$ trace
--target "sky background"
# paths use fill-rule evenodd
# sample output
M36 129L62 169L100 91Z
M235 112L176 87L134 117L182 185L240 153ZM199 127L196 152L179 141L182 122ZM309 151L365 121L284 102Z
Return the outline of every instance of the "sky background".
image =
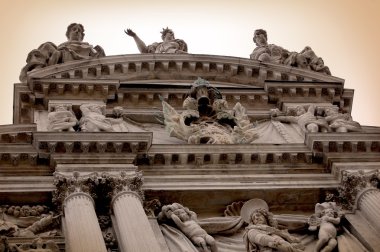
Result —
M57 45L67 40L65 34L68 25L74 22L83 24L85 29L85 42L102 46L107 55L118 55L139 53L134 40L124 34L124 29L132 28L146 44L162 41L160 31L167 26L175 31L175 37L187 41L189 53L233 56L237 57L248 58L255 46L252 40L254 30L261 28L268 32L268 42L281 46L291 51L301 51L306 45L310 46L318 56L322 57L334 76L345 79L345 88L355 89L352 117L363 125L380 126L380 76L380 36L380 0L336 0L332 1L322 0L244 0L224 1L220 0L164 1L94 0L90 1L86 0L0 0L0 68L1 74L0 95L0 125L13 123L13 84L19 82L18 78L21 69L25 64L27 54L44 42L51 41Z

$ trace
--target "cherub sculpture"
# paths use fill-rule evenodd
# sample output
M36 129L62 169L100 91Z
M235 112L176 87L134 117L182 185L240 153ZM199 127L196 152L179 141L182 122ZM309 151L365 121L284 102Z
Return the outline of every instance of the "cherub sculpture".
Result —
M166 218L172 220L176 225L196 246L201 247L205 251L217 252L218 250L214 238L207 233L198 223L196 213L192 211L178 203L174 203L172 204L163 206L161 211L157 217L162 220Z
M316 231L319 227L318 236L318 240L314 251L317 252L321 251L326 252L332 252L337 245L337 230L336 225L340 224L341 218L343 214L337 207L335 202L325 202L323 203L317 203L315 207L315 213L310 217L308 222L310 231Z
M244 204L241 210L241 215L244 221L249 224L246 228L244 236L247 252L270 252L274 251L289 252L300 252L304 250L304 247L297 238L288 233L287 230L282 230L278 229L277 221L273 218L273 214L269 211L267 203L260 199L251 199Z

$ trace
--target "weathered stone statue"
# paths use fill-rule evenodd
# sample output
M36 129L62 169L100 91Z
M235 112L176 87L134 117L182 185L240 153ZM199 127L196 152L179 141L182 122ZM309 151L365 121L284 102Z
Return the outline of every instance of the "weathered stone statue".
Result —
M350 132L361 131L361 125L357 122L352 120L352 118L349 114L345 114L339 113L337 108L326 108L324 112L325 112L325 119L328 123L330 128L337 132Z
M161 211L158 217L162 219L162 218L166 217L167 219L171 219L176 225L193 243L195 245L202 248L204 252L205 251L217 252L218 250L214 238L207 233L198 223L196 213L192 211L178 203L174 203L172 204L163 206Z
M98 45L94 47L87 42L83 42L84 35L84 28L82 24L73 23L68 26L66 34L68 41L63 43L58 46L57 51L53 53L52 57L49 60L49 65L60 63L68 62L68 61L85 59L103 57L105 56L104 50Z
M257 47L256 47L250 55L251 60L252 59L257 60L265 62L271 62L275 63L282 64L284 60L288 57L289 53L288 51L279 46L272 44L268 44L267 39L267 33L265 30L261 29L257 29L256 31L255 29L253 40Z
M68 41L61 44L57 47L54 43L48 42L41 44L38 49L32 50L28 55L26 60L26 64L21 71L19 79L23 82L26 82L27 72L32 70L37 69L56 64L76 60L104 57L105 55L104 50L98 45L94 47L87 42L83 42L84 35L84 28L82 24L73 23L68 26L66 34Z
M282 116L284 115L278 115L278 113L273 113L272 116L272 120L297 124L303 131L308 132L330 132L331 130L327 122L324 118L317 118L315 115L315 106L311 104L308 108L307 111L304 107L300 105L295 108L295 111L296 115L294 116L288 115Z
M286 65L303 69L311 70L329 75L332 75L328 67L324 65L323 59L317 56L311 48L307 46L300 52L291 52L279 46L272 44L268 44L267 40L267 32L262 29L255 30L253 40L257 47L253 51L250 55L250 59Z
M75 131L74 128L78 123L78 121L73 112L67 107L63 105L56 105L54 111L49 112L48 117L48 122L49 120L48 130L50 131Z
M297 238L288 233L287 231L278 229L276 220L273 218L273 214L269 212L268 206L265 201L258 199L253 199L246 202L241 209L242 218L249 224L245 232L244 236L247 252L269 252L273 251L292 252L299 252L304 250L304 247Z
M137 34L130 29L128 29L124 32L128 35L134 38L136 44L138 48L141 53L187 53L187 45L185 41L180 39L175 39L174 34L174 33L171 29L167 28L162 30L161 35L163 42L157 42L147 46L146 45L137 35Z
M309 231L316 231L319 227L318 236L318 240L315 248L315 252L323 251L324 252L332 252L337 245L337 239L336 241L337 234L337 230L336 225L340 224L342 213L338 209L335 202L325 202L323 203L317 203L315 207L315 213L309 219Z
M82 104L80 107L81 113L82 111L82 116L79 123L81 131L86 132L101 132L99 131L112 132L113 130L112 125L110 119L105 117L105 105L93 104L88 103L90 104Z
M58 252L60 251L58 246L56 245L54 241L50 240L49 240L45 242L40 238L36 238L32 243L31 245L25 244L18 246L14 245L13 244L12 249L15 249L11 251L24 252ZM45 243L45 248L44 246Z

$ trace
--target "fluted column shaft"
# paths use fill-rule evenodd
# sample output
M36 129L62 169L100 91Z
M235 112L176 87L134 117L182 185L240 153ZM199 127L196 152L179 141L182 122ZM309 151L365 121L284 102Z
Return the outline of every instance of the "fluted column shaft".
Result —
M380 190L375 188L371 188L364 191L359 195L358 203L358 207L371 225L379 231L380 231Z
M94 207L94 202L89 194L81 192L76 192L69 195L64 201L63 208L65 217L66 229L65 235L67 239L68 248L70 252L106 252L107 250L105 244L98 221Z
M118 232L119 234L118 241L121 248L128 252L156 252L161 251L159 244L152 229L141 203L139 195L137 193L130 191L123 191L115 195L111 203L117 224Z

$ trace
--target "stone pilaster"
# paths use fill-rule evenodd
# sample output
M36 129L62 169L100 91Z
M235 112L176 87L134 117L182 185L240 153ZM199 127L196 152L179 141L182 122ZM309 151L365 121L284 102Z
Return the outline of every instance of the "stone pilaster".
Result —
M142 205L142 193L141 189L142 183L142 174L137 172L135 175L126 177L122 173L122 176L114 180L114 187L113 198L111 204L116 221L119 246L122 251L135 251L154 252L161 251L160 246L156 238Z
M55 173L55 184L57 189L54 193L53 201L57 203L62 203L62 208L65 218L65 228L66 246L69 252L105 252L107 251L95 211L94 201L90 194L92 185L91 177L80 177L78 172L70 177Z

